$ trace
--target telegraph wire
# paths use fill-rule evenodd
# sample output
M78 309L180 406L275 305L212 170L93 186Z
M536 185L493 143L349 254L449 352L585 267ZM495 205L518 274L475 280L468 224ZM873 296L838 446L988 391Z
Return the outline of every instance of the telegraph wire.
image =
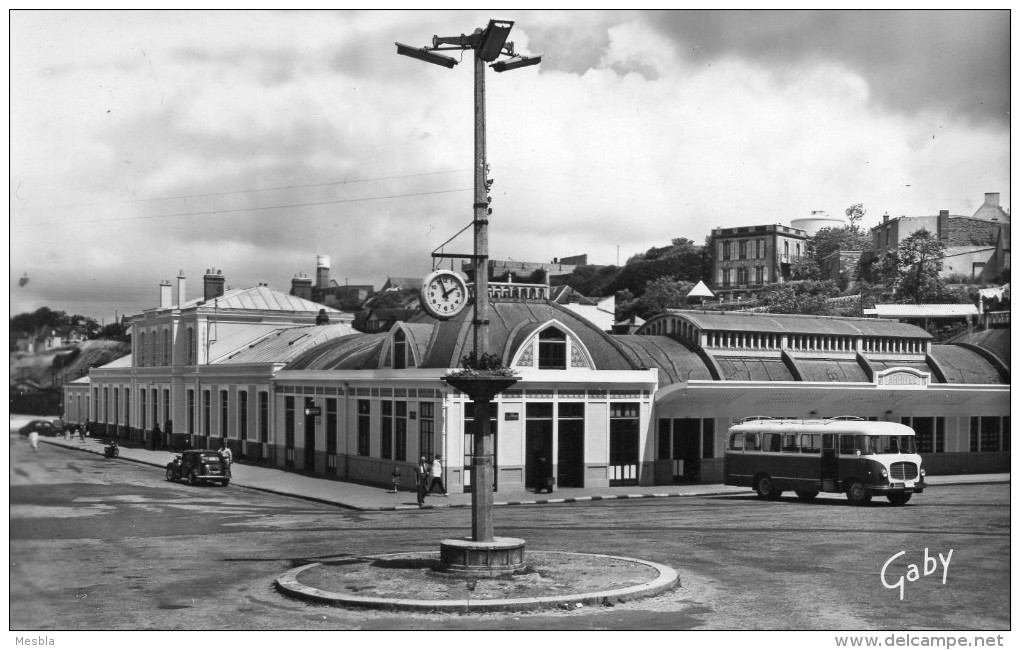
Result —
M70 226L84 224L169 218L251 212L270 210L310 207L338 204L423 196L473 191L473 188L458 188L456 189L442 190L349 199L340 199L316 202L287 204L190 212L186 212L152 215L147 215L66 221L37 222L19 225L12 225L11 229L26 228L38 226Z

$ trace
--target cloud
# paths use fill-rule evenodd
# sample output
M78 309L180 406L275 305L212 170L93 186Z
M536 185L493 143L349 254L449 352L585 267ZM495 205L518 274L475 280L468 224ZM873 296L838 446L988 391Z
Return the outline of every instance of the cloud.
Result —
M197 292L205 268L221 268L233 287L265 282L285 292L295 272L313 273L316 253L332 256L333 276L380 287L387 275L418 276L432 268L429 253L472 219L473 110L470 56L452 71L396 55L393 41L420 44L481 26L491 17L517 19L512 38L518 52L543 54L543 65L486 76L488 156L492 171L492 256L535 261L586 252L595 263L610 263L676 237L702 242L713 227L787 222L819 208L840 216L847 205L863 201L870 214L973 213L985 191L998 191L1009 205L1008 131L996 118L937 88L925 90L908 80L901 98L889 91L915 63L950 72L930 77L942 84L973 71L964 88L994 88L1000 76L996 41L955 61L924 62L919 28L945 37L953 20L963 34L944 39L947 54L961 50L964 36L983 37L989 26L982 16L941 15L906 26L908 16L881 12L767 13L524 12L517 16L491 16L486 12L242 12L16 12L12 20L11 174L11 293L14 313L45 304L94 304L97 314L151 307L158 283L183 269ZM470 252L470 237L462 236L446 250ZM13 282L24 271L33 278L25 288Z

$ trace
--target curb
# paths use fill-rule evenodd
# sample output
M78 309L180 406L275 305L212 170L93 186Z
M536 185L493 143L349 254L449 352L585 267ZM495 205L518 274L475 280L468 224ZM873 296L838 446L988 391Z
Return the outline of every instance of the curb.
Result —
M658 572L657 578L643 584L599 591L556 596L478 600L421 600L365 596L326 591L305 585L297 578L301 572L322 565L314 563L293 569L281 575L275 582L278 590L292 597L333 606L396 611L417 611L459 613L526 611L545 609L567 605L602 605L655 596L680 586L679 576L676 570L661 564L629 557L554 551L541 551L546 554L584 556L594 558L626 561L650 567ZM427 556L438 557L438 552L424 553L400 553L366 556L365 559L378 559Z

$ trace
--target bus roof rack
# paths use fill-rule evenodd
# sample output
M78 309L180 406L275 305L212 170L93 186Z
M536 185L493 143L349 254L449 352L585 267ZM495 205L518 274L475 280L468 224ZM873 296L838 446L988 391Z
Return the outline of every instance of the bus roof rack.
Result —
M776 417L768 416L748 416L740 419L738 423L742 424L749 421L760 420L772 420L781 419Z
M842 415L840 416L833 416L824 418L830 420L847 421L863 421L866 419L858 416Z

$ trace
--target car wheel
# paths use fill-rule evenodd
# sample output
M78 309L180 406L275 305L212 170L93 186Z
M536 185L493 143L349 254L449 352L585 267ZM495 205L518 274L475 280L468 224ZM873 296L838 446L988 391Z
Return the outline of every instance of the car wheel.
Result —
M191 470L188 476L188 481L189 485L194 486L198 485L198 479L197 474L195 470Z
M796 493L797 497L802 501L807 502L811 502L816 498L819 493L817 490L797 490Z
M221 482L221 486L224 487L225 487L229 485L229 479L225 479Z
M762 474L757 480L755 486L756 491L759 497L768 500L776 500L781 494L781 492L776 490L775 485L771 477L766 474Z
M857 506L863 506L870 502L872 495L870 491L866 489L860 481L854 480L850 484L846 491L847 497L851 504Z
M893 493L885 495L889 502L895 506L902 506L906 504L910 499L912 495L911 493Z
M166 479L167 481L171 481L175 480L175 478L173 468L168 466L166 469Z

